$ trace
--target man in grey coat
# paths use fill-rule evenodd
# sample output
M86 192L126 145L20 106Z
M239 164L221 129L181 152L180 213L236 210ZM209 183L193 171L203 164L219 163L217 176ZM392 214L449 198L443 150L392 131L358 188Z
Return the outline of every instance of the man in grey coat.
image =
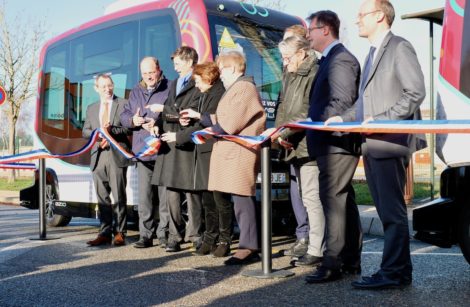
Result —
M360 36L368 39L371 44L371 48L363 69L358 100L355 108L352 108L339 117L330 118L327 122L355 121L388 120L412 120L421 119L419 107L425 96L424 78L415 51L408 41L391 33L390 29L395 15L393 5L388 0L366 0L361 5L357 19ZM425 135L399 134L368 134L363 136L362 150L366 177L371 193L384 229L384 248L380 269L376 274L351 283L355 288L366 289L379 289L403 287L412 284L412 266L410 254L409 233L406 205L403 197L406 175L406 168L413 152L426 147Z
M126 175L127 167L130 161L116 149L110 145L106 139L102 138L91 148L91 160L90 167L92 171L94 184L97 195L98 205L100 213L100 232L96 239L87 242L88 245L95 246L111 243L111 239L114 233L114 246L125 245L125 235L127 228L127 220ZM82 132L83 137L89 139L95 129L99 128L106 129L118 144L128 152L130 147L127 128L122 127L120 121L120 116L127 101L113 95L114 83L110 76L103 74L99 74L95 80L95 89L101 100L88 106L86 114L86 118ZM113 212L116 217L114 227L113 224ZM110 192L113 196L114 203L111 203Z

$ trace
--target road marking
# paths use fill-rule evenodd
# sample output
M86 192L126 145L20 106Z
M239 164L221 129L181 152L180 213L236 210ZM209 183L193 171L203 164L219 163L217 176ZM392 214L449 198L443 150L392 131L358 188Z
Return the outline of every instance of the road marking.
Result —
M463 254L461 253L435 253L417 252L412 252L411 255L426 255L443 256L463 256ZM363 250L362 254L380 255L384 253L381 252L364 252Z

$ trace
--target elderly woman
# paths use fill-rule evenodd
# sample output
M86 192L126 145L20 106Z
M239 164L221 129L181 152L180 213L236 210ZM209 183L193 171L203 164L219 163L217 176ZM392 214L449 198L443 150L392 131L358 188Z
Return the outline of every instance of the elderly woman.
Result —
M301 197L304 207L292 205L299 225L306 222L305 210L308 217L309 230L308 239L300 237L290 252L295 265L315 265L320 263L323 252L323 242L325 223L324 215L319 195L319 188L318 179L319 173L316 161L312 161L309 157L307 150L305 131L299 130L286 129L272 137L273 141L278 143L286 148L285 161L292 165L299 184ZM308 40L302 36L294 35L283 40L279 45L285 70L284 87L281 94L281 99L277 114L275 123L277 127L287 123L306 118L309 106L309 94L313 80L318 70L317 59L314 53L310 50Z
M210 163L209 182L208 190L231 194L234 202L235 215L240 231L239 247L237 251L232 257L225 261L225 265L236 265L249 263L260 259L258 253L259 246L255 202L254 198L256 178L258 171L259 150L245 147L236 143L221 139L218 139L214 145ZM246 61L243 55L237 52L228 52L219 56L217 62L226 91L219 103L216 113L216 124L211 128L214 132L229 134L249 135L253 136L262 133L265 127L266 118L260 98L252 77L244 76L246 65Z
M230 195L224 193L207 191L209 172L209 166L213 143L211 140L203 144L196 146L194 185L197 190L204 190L203 195L203 204L205 215L205 231L203 235L203 241L200 247L194 252L198 255L206 255L212 252L215 257L224 257L228 255L230 251L230 247L232 231L232 205L230 201ZM191 120L196 120L198 124L187 129L197 130L208 127L213 125L211 115L215 114L219 102L225 90L220 78L220 74L217 64L213 62L194 65L193 74L193 78L195 81L195 85L201 93L198 104L197 111L190 109L186 109L180 112L180 124L187 127ZM218 245L216 245L218 239Z

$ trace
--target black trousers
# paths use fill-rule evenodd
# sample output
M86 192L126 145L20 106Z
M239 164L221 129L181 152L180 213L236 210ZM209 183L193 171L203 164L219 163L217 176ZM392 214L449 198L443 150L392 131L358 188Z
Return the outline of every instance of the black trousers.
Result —
M376 159L368 155L364 155L364 162L365 172L369 188L383 226L384 232L384 246L381 265L379 273L391 279L412 279L412 266L410 252L409 230L406 205L404 199L404 189L406 181L406 167L409 161L409 157L402 157L383 159Z
M359 213L355 199L355 194L351 182L359 160L358 156L346 154L328 154L316 158L319 171L319 180L320 198L324 209L326 230L325 228L325 247L323 265L330 269L340 269L343 264L355 266L360 265L362 246L362 231Z
M233 206L231 202L231 194L214 191L214 192L205 191L203 194L203 204L205 215L205 231L203 237L203 241L210 245L214 245L217 241L222 242L231 243L231 238L233 226Z

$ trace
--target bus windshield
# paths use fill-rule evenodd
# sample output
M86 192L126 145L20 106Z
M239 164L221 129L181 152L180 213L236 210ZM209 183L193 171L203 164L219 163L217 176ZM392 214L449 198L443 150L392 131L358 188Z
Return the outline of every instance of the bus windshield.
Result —
M282 38L283 33L283 29L277 29L270 27L264 27L258 23L251 22L247 19L237 18L228 18L209 14L208 18L211 35L212 47L213 54L218 54L225 48L242 51L248 60L246 75L253 76L265 108L268 121L268 126L272 126L275 116L276 106L281 88L282 70L281 57L277 47Z
M126 20L104 23L81 32L73 34L49 47L46 53L45 62L43 70L44 76L41 96L42 112L41 130L47 134L62 138L82 138L81 132L85 118L87 106L98 100L98 96L94 89L94 77L100 73L108 73L112 75L115 86L114 94L120 97L127 98L131 90L140 78L139 69L139 59L148 55L152 55L162 59L170 59L172 53L181 43L181 37L177 35L179 26L174 11L167 9L144 14L136 14ZM177 75L170 60L161 61L162 69L167 78L173 79Z

